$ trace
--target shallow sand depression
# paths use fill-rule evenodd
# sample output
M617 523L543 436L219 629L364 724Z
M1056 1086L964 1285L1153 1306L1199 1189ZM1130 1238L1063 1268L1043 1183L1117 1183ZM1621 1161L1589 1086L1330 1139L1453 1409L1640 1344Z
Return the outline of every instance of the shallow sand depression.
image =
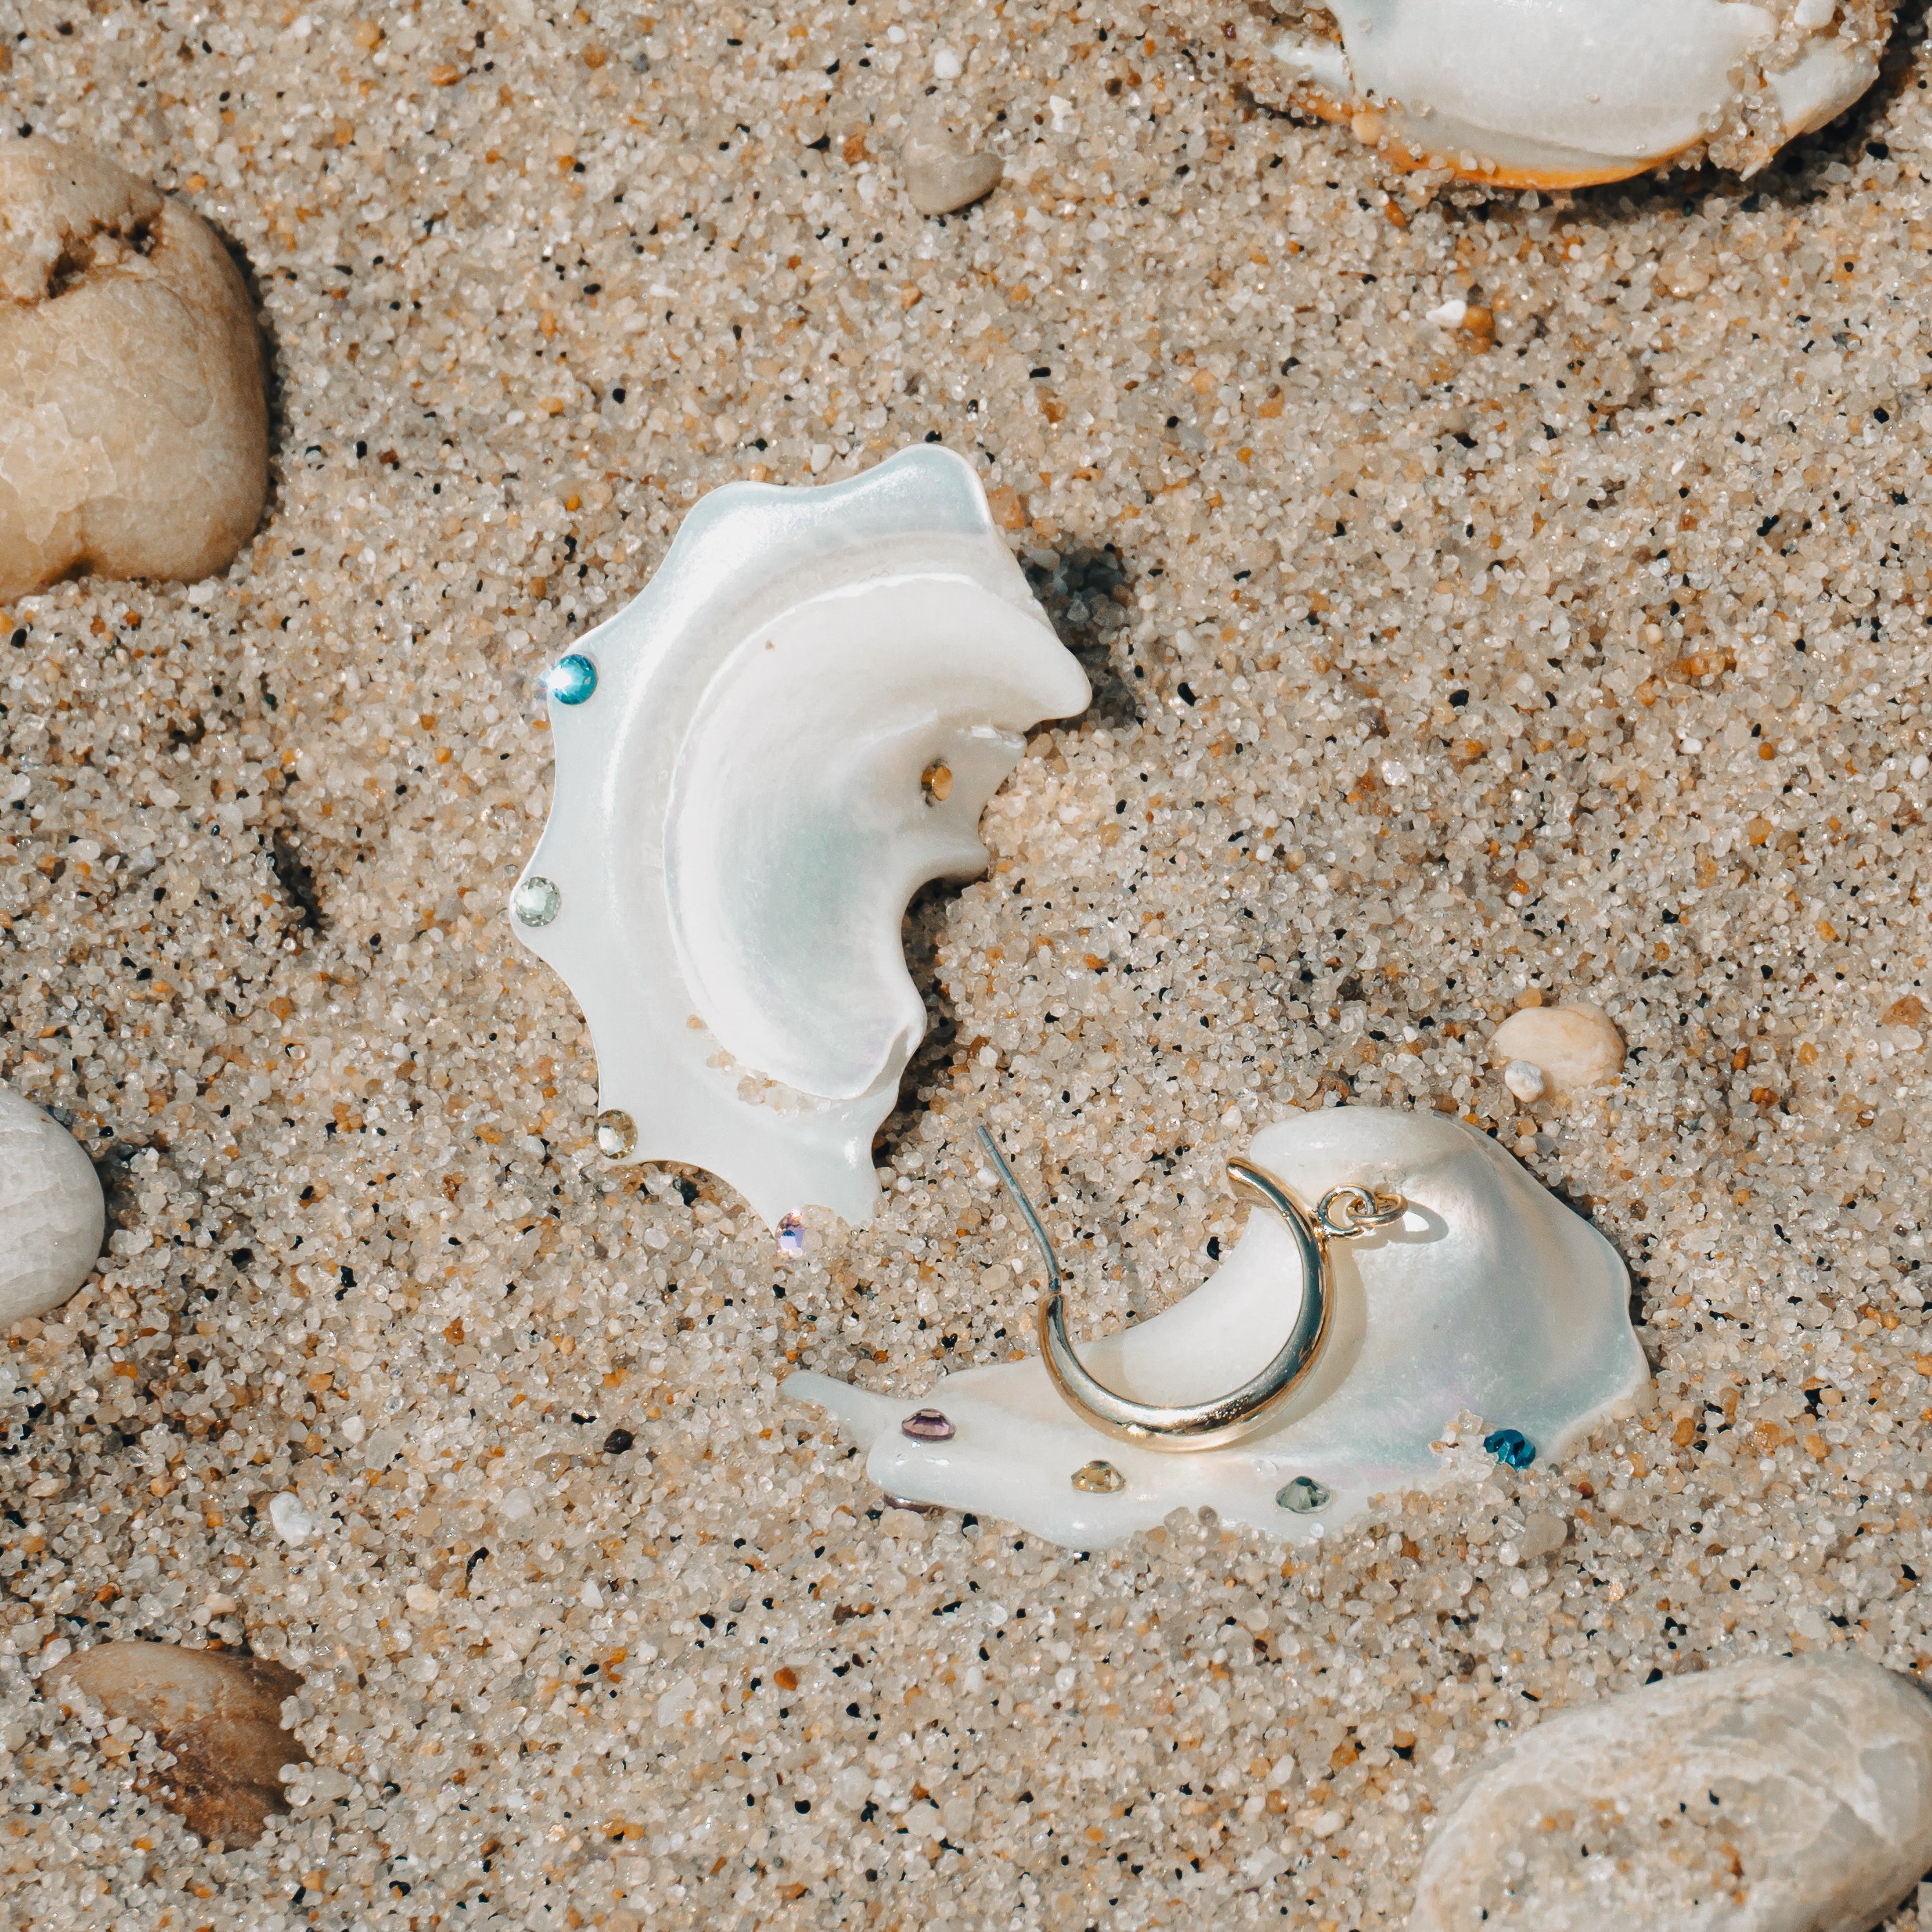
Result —
M221 579L165 590L89 579L14 604L0 630L0 1079L68 1121L109 1181L110 1252L80 1297L9 1337L1 1520L5 1910L22 1928L1053 1927L1400 1925L1432 1816L1487 1748L1562 1705L1745 1656L1825 1648L1927 1664L1924 1256L1928 543L1927 66L1909 22L1868 100L1751 181L1705 173L1549 199L1432 199L1352 140L1247 104L1202 12L1096 5L603 8L0 4L12 124L88 143L186 200L246 256L274 351L275 483L261 531ZM594 1058L568 994L514 942L502 907L548 806L541 671L642 585L690 502L728 479L836 478L928 436L970 458L1034 584L1096 686L1084 716L1045 730L985 817L990 876L914 907L908 947L934 1022L880 1150L892 1197L862 1234L821 1222L796 1257L706 1174L609 1166L593 1147ZM1006 1130L1094 1332L1196 1287L1243 1225L1223 1162L1289 1111L1354 1099L1470 1116L1594 1220L1630 1263L1658 1402L1571 1457L1404 1501L1314 1558L1187 1520L1084 1560L988 1522L889 1510L824 1419L775 1396L791 1366L899 1391L1030 1345L1031 1257L970 1144L982 1113ZM153 1744L38 1694L72 1648L130 1636L249 1648L302 1674L293 1807L251 1850L207 1851L148 1794ZM1630 1049L1618 1081L1562 1106L1510 1097L1487 1041L1518 1005L1576 998L1607 1011ZM902 189L897 144L928 86L945 92L1005 175L970 211L922 219Z

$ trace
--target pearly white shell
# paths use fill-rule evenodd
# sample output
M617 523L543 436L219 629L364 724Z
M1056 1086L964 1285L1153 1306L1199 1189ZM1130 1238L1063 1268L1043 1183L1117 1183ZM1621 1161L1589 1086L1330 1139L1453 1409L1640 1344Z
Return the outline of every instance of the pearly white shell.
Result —
M557 772L550 818L524 876L554 884L557 910L547 924L515 923L520 938L560 972L582 1004L598 1052L602 1106L635 1124L632 1156L702 1165L738 1188L769 1223L813 1204L862 1224L877 1198L870 1144L925 1027L925 1007L904 966L900 926L910 896L928 879L971 878L986 863L976 830L983 807L1022 752L1026 728L1084 708L1088 683L1031 597L968 464L943 448L918 446L848 482L816 488L728 484L694 507L646 590L578 647L597 667L596 689L586 702L550 706ZM930 796L921 776L937 762L950 773L946 796Z
M1211 1505L1225 1520L1298 1541L1346 1525L1380 1494L1444 1483L1470 1466L1432 1446L1461 1412L1522 1432L1545 1460L1559 1455L1596 1422L1636 1404L1649 1372L1629 1322L1628 1274L1610 1244L1483 1134L1444 1118L1366 1106L1311 1112L1264 1129L1249 1156L1309 1204L1342 1183L1400 1190L1412 1205L1399 1225L1331 1248L1336 1312L1319 1366L1276 1426L1234 1447L1191 1453L1159 1453L1115 1441L1088 1426L1055 1394L1038 1359L949 1375L920 1397L892 1400L808 1371L788 1378L781 1392L831 1411L869 1450L868 1473L890 1494L1000 1517L1067 1546L1101 1548L1152 1526L1175 1508ZM1106 1383L1142 1400L1198 1402L1234 1388L1266 1363L1287 1331L1300 1290L1293 1244L1273 1216L1256 1214L1214 1276L1186 1300L1144 1323L1080 1347L1082 1360ZM944 1442L908 1439L898 1424L920 1406L940 1408L956 1430ZM1278 1491L1304 1476L1333 1492L1321 1511L1298 1516L1276 1504ZM1126 1482L1112 1494L1074 1490L1071 1474L1096 1456L1114 1464Z
M103 1193L92 1164L69 1132L39 1108L10 1091L0 1088L0 1326L44 1312L68 1300L86 1281L101 1249L106 1220Z
M1758 58L1771 53L1785 11L1744 0L1326 0L1342 42L1290 32L1274 42L1273 54L1335 112L1349 113L1370 139L1387 138L1411 158L1439 158L1454 170L1500 186L1567 187L1626 177L1657 164L1716 130L1742 87L1760 85ZM1877 47L1839 33L1814 30L1801 38L1790 64L1761 73L1783 140L1822 125L1860 97L1878 74ZM1816 18L1801 4L1794 18L1798 28L1827 28L1835 10Z

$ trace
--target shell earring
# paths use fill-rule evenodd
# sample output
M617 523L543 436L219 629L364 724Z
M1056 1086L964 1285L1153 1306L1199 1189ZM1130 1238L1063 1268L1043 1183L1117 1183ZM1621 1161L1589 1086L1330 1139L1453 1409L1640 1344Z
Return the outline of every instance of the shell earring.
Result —
M848 481L812 487L729 484L697 503L646 589L554 669L548 683L557 776L549 824L511 902L518 937L557 970L578 997L595 1037L601 1090L597 1142L611 1159L690 1161L721 1175L776 1230L813 1205L865 1223L880 1193L870 1150L926 1021L900 946L905 907L926 879L973 878L988 863L978 823L1038 719L1077 714L1090 696L1084 673L1058 640L996 527L973 469L940 446L916 446Z
M1238 1157L1228 1162L1228 1174L1238 1195L1278 1214L1293 1238L1300 1263L1302 1304L1287 1338L1272 1359L1246 1382L1224 1395L1191 1405L1166 1405L1136 1401L1105 1386L1081 1364L1068 1336L1058 1263L1039 1216L983 1124L978 1136L1004 1184L1022 1211L1044 1261L1047 1283L1036 1317L1042 1360L1057 1391L1088 1424L1115 1438L1159 1450L1184 1452L1214 1448L1237 1442L1264 1428L1313 1371L1328 1336L1333 1308L1328 1243L1359 1236L1400 1220L1408 1204L1401 1194L1348 1185L1328 1190L1311 1215L1278 1180L1252 1163Z
M1324 1238L1330 1271L1309 1269L1307 1294L1327 1291L1330 1326L1299 1388L1255 1432L1220 1448L1145 1436L1099 1444L1090 1408L1070 1400L1041 1354L957 1368L890 1396L801 1368L783 1381L783 1396L828 1412L866 1450L868 1475L888 1494L1010 1521L1069 1547L1094 1551L1159 1523L1174 1508L1214 1508L1224 1522L1299 1544L1336 1532L1392 1492L1456 1484L1502 1456L1514 1466L1562 1457L1592 1426L1641 1406L1650 1370L1630 1324L1630 1278L1611 1245L1481 1132L1434 1113L1354 1105L1300 1112L1261 1130L1243 1152L1253 1168L1334 1227ZM1079 1362L1105 1387L1157 1406L1204 1402L1262 1372L1299 1310L1294 1298L1305 1253L1291 1218L1271 1203L1246 1226L1202 1285L1156 1315L1079 1346ZM1401 1220L1361 1240L1340 1238L1401 1194L1408 1205ZM1000 1186L982 1142L968 1142L980 1191Z

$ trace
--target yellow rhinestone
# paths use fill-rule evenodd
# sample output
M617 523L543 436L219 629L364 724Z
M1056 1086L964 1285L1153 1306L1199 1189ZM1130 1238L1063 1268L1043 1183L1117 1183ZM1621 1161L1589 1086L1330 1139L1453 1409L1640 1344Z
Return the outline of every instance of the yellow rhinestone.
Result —
M1071 1480L1075 1488L1089 1492L1113 1492L1125 1486L1125 1478L1114 1466L1102 1459L1090 1461L1073 1473Z

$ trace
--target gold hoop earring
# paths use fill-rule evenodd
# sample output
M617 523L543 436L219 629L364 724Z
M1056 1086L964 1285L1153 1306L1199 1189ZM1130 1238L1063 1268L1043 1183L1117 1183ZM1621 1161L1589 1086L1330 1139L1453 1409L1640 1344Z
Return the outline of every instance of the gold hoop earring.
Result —
M1263 1427L1312 1372L1328 1336L1332 1312L1328 1243L1359 1236L1400 1220L1408 1204L1401 1195L1344 1184L1324 1193L1312 1215L1273 1176L1238 1157L1228 1162L1228 1174L1238 1193L1276 1212L1288 1229L1300 1258L1304 1292L1297 1318L1281 1348L1258 1373L1227 1394L1196 1405L1165 1405L1138 1402L1106 1388L1080 1364L1068 1335L1058 1262L1039 1217L983 1123L977 1132L1003 1183L1019 1208L1042 1256L1048 1280L1036 1317L1044 1366L1060 1396L1093 1426L1118 1439L1163 1452L1188 1452L1226 1445Z

